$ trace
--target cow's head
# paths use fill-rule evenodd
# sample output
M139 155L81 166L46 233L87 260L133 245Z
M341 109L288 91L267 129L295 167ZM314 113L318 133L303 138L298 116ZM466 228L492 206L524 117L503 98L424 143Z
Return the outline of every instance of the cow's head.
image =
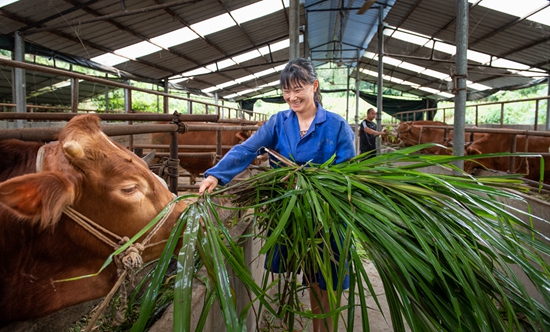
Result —
M0 184L0 201L21 217L40 224L41 228L55 227L61 216L64 207L71 206L80 213L119 236L132 236L141 229L159 213L173 198L172 194L157 177L152 174L145 163L134 154L108 138L100 129L98 116L92 115L81 115L71 120L60 134L58 141L44 146L44 156L40 172L17 177ZM185 203L179 203L163 228L153 237L152 242L167 237L177 217L185 207Z
M464 171L470 174L474 173L476 168L493 169L498 169L495 163L499 161L499 158L489 157L491 158L484 158L469 160L464 160ZM470 145L465 148L465 155L470 156L484 154L479 148L474 145Z

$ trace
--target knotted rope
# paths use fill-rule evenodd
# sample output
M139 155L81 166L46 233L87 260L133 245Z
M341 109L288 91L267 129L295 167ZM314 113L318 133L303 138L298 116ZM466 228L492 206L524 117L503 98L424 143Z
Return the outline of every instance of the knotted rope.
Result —
M117 266L117 273L119 277L117 281L109 293L105 298L92 318L86 327L85 332L90 332L99 316L103 311L123 282L129 271L134 271L140 268L143 263L142 252L147 248L152 247L167 241L165 240L150 244L150 240L163 225L175 208L175 202L171 201L168 210L150 231L141 243L133 243L121 254L114 258ZM114 233L103 227L69 206L64 206L63 211L66 215L91 234L104 243L116 250L131 240L127 236L122 237ZM45 150L46 145L42 145L37 152L36 167L36 172L42 172ZM133 272L130 277L133 278ZM123 296L124 300L127 297Z
M167 211L150 231L141 243L133 243L122 253L115 257L115 262L117 266L118 279L114 286L98 308L86 327L85 332L90 332L97 320L118 289L120 288L129 271L133 272L141 267L143 263L142 253L146 248L154 246L165 241L148 244L153 236L161 228L172 212L175 207L175 203L171 203ZM63 207L63 212L79 225L98 239L116 250L130 240L127 236L122 237L112 232L91 220L70 206ZM126 294L122 294L121 298L126 298ZM126 301L123 302L123 309L126 305ZM122 292L126 293L125 286ZM133 278L133 273L129 275Z

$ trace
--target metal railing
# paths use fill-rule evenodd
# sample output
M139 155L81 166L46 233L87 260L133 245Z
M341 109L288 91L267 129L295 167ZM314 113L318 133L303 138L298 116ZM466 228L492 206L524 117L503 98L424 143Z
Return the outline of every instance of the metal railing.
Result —
M217 114L224 118L244 119L246 114L250 115L250 120L263 121L267 120L267 114L227 106L188 98L169 93L146 89L102 78L95 77L50 67L23 62L0 58L0 65L16 68L20 68L29 71L34 71L66 77L71 79L71 84L76 87L71 90L73 95L71 99L74 103L70 106L52 106L26 105L26 111L43 111L60 110L64 112L69 111L74 113L81 112L88 112L92 110L79 109L78 100L78 95L74 96L78 91L78 81L82 80L96 83L110 87L119 88L124 90L126 94L131 95L131 91L137 91L165 98L164 105L164 113L170 113L167 106L170 99L174 99L187 102L187 114ZM5 104L0 104L5 110L15 110L16 104ZM132 109L131 102L131 96L128 101L127 109L118 112L130 113Z
M495 124L502 128L507 124L504 123L505 115L505 105L524 103L535 102L534 109L534 119L532 124L528 123L532 130L539 130L539 117L541 100L542 101L550 102L550 96L541 96L543 97L529 98L516 100L492 102L480 103L466 105L466 112L470 111L474 111L474 122L469 124L476 126L487 124ZM392 120L403 121L413 121L434 119L436 117L436 113L442 112L441 121L448 123L453 123L452 121L448 121L448 119L454 119L454 116L449 116L449 112L454 115L454 106L445 107L431 108L413 111L405 111L394 114ZM479 121L480 115L480 109L486 107L493 106L497 104L500 108L500 118L498 123L491 122L489 123L485 122L485 123ZM550 130L550 128L547 128L543 130ZM546 120L549 122L550 118Z

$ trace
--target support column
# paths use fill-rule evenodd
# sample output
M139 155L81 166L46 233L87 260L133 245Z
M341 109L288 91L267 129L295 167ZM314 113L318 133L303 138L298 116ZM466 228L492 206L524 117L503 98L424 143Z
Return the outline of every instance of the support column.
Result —
M216 114L217 114L219 119L224 118L223 110L219 105L219 96L217 92L215 92L214 95L214 102L217 106L216 107Z
M79 80L76 78L71 78L71 109L73 113L78 113L79 99Z
M356 93L355 91L356 99L356 111L354 128L355 146L356 153L359 153L359 146L358 142L359 134L358 136L359 124L359 103L360 99L359 95L360 85L360 79L359 72L360 68L359 63L360 58L359 50L357 50L357 55L356 76Z
M382 114L383 104L383 75L384 65L383 61L384 53L384 36L383 7L379 5L379 14L378 37L378 67L377 90L377 111L376 115L377 131L381 131ZM375 139L376 149L377 153L381 152L380 151L380 139Z
M129 113L132 109L132 90L125 88L124 91L124 111L125 113ZM126 84L130 85L130 81L126 81Z
M105 110L108 111L109 111L110 107L109 106L109 86L107 85L105 85Z
M550 131L550 99L547 99L547 107L546 124L546 130L549 131ZM548 78L547 84L548 83L547 91L547 95L550 96L550 75Z
M14 68L14 92L13 99L16 105L16 112L25 113L27 112L26 105L26 83L25 70L20 68ZM13 56L15 61L24 62L25 52L24 40L19 32L15 32L14 45L14 54ZM16 127L21 128L25 127L26 121L27 120L16 120Z
M169 108L169 97L165 96L163 96L163 113L167 114L170 113ZM164 84L164 91L165 93L169 93L169 84L168 79L165 79Z
M456 92L455 96L454 111L453 156L464 156L465 132L465 114L467 95L467 60L468 38L468 0L456 0L456 29L455 33L456 47L456 72L454 78ZM454 163L458 168L463 169L464 161L458 161ZM460 173L458 171L454 171L455 175Z
M299 43L299 21L300 7L299 0L290 0L289 11L289 37L290 41L289 52L289 60L299 58L300 54L299 53L300 48Z
M349 66L347 66L347 78L346 97L346 118L345 116L346 121L349 121L349 102L350 92L349 94L350 88L350 79L351 67Z

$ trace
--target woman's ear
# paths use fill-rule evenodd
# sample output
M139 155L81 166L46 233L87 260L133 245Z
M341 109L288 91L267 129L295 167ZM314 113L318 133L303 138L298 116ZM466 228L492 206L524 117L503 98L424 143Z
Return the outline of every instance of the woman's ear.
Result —
M318 79L315 79L314 83L313 81L313 86L314 92L317 92L319 87L319 83Z

